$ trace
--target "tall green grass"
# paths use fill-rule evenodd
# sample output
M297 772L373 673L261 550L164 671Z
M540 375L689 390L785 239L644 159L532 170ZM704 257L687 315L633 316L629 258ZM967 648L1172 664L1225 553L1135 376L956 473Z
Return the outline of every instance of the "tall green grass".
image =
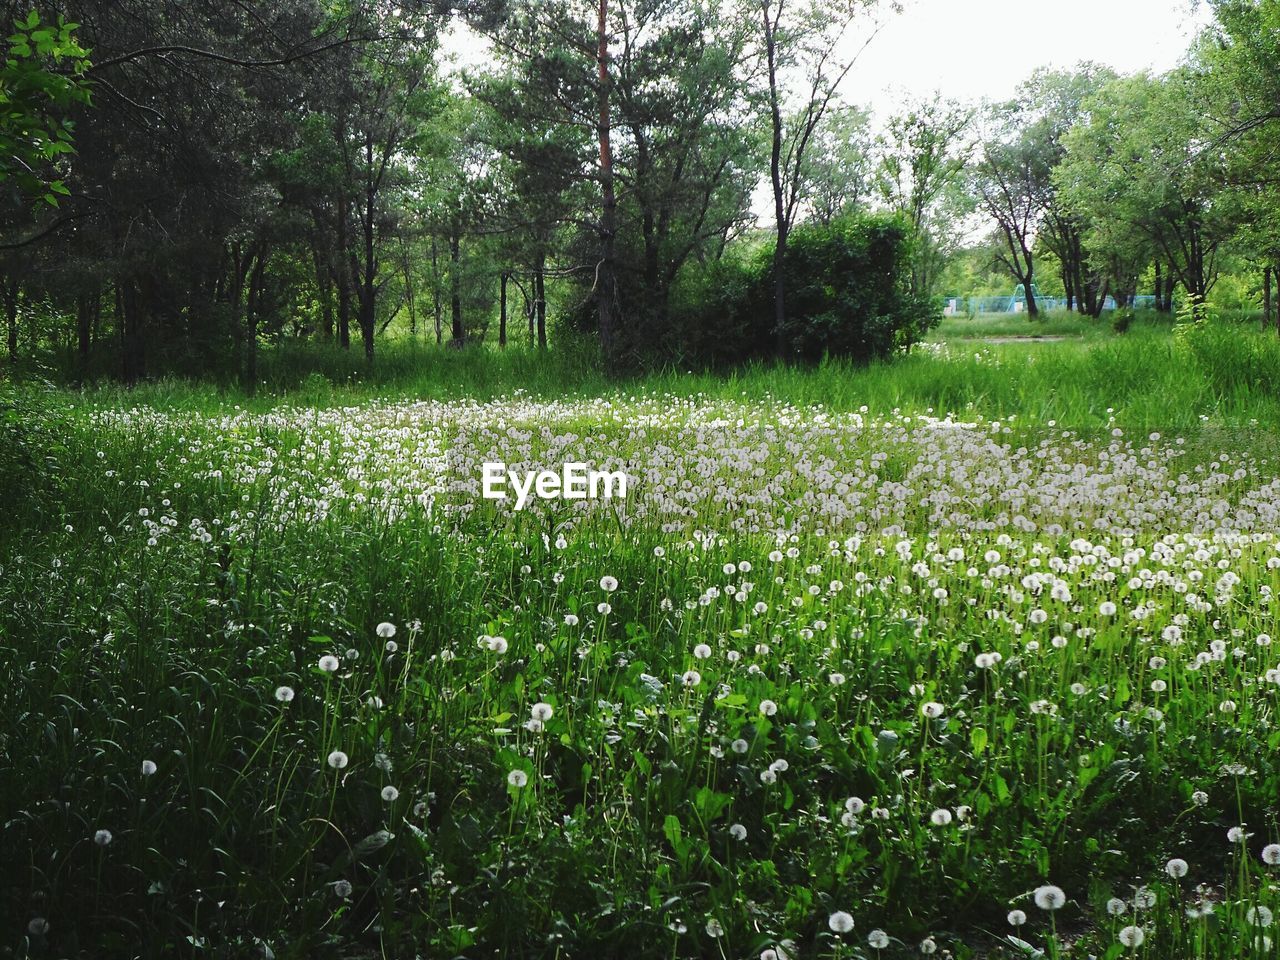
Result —
M393 342L383 345L372 367L360 355L315 345L296 344L263 349L262 380L253 397L235 384L163 379L128 389L114 385L91 387L82 396L95 404L122 406L146 404L172 409L208 410L237 405L262 410L283 403L317 406L346 405L378 398L486 399L522 391L536 398L657 395L825 406L834 410L894 411L1016 416L1083 429L1102 429L1115 419L1132 429L1191 431L1206 426L1280 428L1280 393L1275 386L1280 363L1280 338L1260 332L1254 324L1221 322L1189 343L1175 343L1167 320L1146 314L1123 336L1076 317L1049 317L1052 330L1086 329L1084 334L1057 341L986 343L982 338L1010 336L1009 321L956 321L942 330L949 337L889 362L860 366L833 359L813 367L761 362L729 371L699 371L672 367L644 374L610 376L601 368L591 343L571 340L543 353L526 347L457 349ZM964 323L979 323L982 336L951 336Z

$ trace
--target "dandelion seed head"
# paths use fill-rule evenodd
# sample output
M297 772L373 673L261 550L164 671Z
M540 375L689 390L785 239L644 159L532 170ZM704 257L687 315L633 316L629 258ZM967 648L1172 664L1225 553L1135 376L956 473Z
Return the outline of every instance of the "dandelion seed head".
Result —
M835 933L842 934L850 932L853 928L854 924L853 917L848 913L844 911L836 911L831 913L828 919L828 926Z
M1144 929L1138 926L1130 925L1122 928L1118 934L1118 941L1124 946L1130 948L1136 948L1141 946L1145 939L1145 934Z
M1062 889L1053 885L1042 885L1034 891L1033 898L1036 906L1045 911L1056 911L1066 904L1066 895Z

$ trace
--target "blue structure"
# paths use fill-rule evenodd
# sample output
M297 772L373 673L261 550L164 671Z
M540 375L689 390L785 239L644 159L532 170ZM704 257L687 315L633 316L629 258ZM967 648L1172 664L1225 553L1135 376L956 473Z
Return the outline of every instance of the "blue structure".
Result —
M964 313L971 315L997 313L1021 313L1026 311L1026 298L1023 284L1018 284L1011 296L956 298L948 298L946 302L946 314L953 315ZM1067 308L1067 300L1063 298L1047 297L1042 295L1034 283L1032 289L1038 309L1047 311ZM1140 309L1154 307L1156 298L1151 295L1134 296L1132 307ZM1107 296L1103 306L1104 311L1115 310L1117 305L1113 297Z

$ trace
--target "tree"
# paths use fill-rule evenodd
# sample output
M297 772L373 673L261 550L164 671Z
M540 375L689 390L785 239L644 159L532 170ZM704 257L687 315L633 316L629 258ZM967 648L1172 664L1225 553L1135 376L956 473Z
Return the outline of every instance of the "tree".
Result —
M1280 210L1280 96L1280 4L1250 0L1212 0L1217 27L1196 52L1204 64L1201 88L1207 93L1200 105L1214 126L1213 147L1219 149L1224 160L1224 199L1233 206L1232 217L1236 225L1232 245L1262 270L1264 291L1264 326L1271 321L1270 286L1280 260L1280 237L1274 227Z
M997 232L1003 242L999 249L998 257L1023 289L1029 316L1037 317L1039 313L1034 293L1034 249L1036 234L1045 207L1049 180L1052 168L1052 151L1035 125L1024 125L1017 104L1007 104L996 109L993 119L996 129L981 146L981 155L974 172L975 185L983 207L995 223Z
M974 146L968 133L973 119L973 110L935 95L890 118L878 141L880 158L875 175L875 187L886 207L905 216L911 231L910 241L911 293L923 297L931 296L938 275L958 235L957 224L968 211L967 197L958 189Z
M831 107L824 122L816 132L814 148L806 152L802 173L803 185L800 192L808 215L821 224L828 225L839 216L851 211L868 198L874 186L874 151L870 128L870 115L865 109L851 105L842 104Z
M1050 171L1050 179L1041 192L1042 211L1038 240L1057 260L1069 310L1077 308L1095 317L1101 312L1110 286L1117 291L1127 287L1146 260L1139 260L1134 268L1131 259L1116 256L1114 250L1108 255L1090 257L1084 242L1084 233L1090 227L1077 210L1069 209ZM1039 69L1019 89L1017 108L1022 122L1032 126L1048 152L1047 163L1051 171L1060 164L1065 153L1064 137L1072 127L1086 119L1088 99L1106 82L1116 77L1110 69L1091 63L1082 63L1069 70ZM1105 219L1094 225L1099 232L1108 229L1109 224Z
M1191 298L1202 302L1214 285L1218 253L1232 226L1223 201L1223 159L1219 151L1205 149L1210 141L1208 124L1198 105L1203 79L1195 69L1186 66L1160 77L1145 73L1109 81L1088 102L1088 118L1066 134L1066 155L1054 178L1069 207L1091 225L1085 241L1097 252L1137 262L1151 249L1168 266Z
M370 9L365 30L386 38L354 48L359 58L345 77L337 100L330 106L347 188L350 192L354 237L347 236L345 253L358 308L358 322L367 360L373 362L379 294L386 276L383 270L384 248L398 229L399 203L410 171L404 164L406 154L436 105L437 95L431 84L438 22L432 16L412 15L398 7L387 11ZM346 222L345 203L339 219Z
M34 9L25 19L14 20L14 31L8 38L8 53L0 62L0 188L12 183L16 195L8 199L14 207L35 198L57 207L58 197L70 193L57 172L58 162L73 151L73 122L69 115L73 107L90 103L90 90L86 75L89 65L88 54L76 39L77 24L67 22L61 15L46 24Z
M664 347L670 294L687 263L715 256L735 227L746 221L752 177L752 110L743 95L741 74L750 64L749 31L724 8L665 0L616 1L607 7L605 72L601 73L600 5L530 3L514 5L493 36L501 57L497 68L472 86L503 120L498 136L513 186L534 201L527 213L506 218L533 230L528 248L537 254L534 286L545 273L540 267L553 229L565 230L554 272L582 299L574 316L585 325L587 304L608 362L617 364ZM607 112L602 114L601 90L607 91ZM546 298L535 291L535 303L542 305Z
M840 58L837 49L859 14L877 5L875 0L816 0L794 5L785 0L753 0L761 30L759 45L767 87L766 101L771 128L769 174L774 208L776 240L774 251L774 309L775 335L780 356L785 345L786 287L784 266L788 236L800 204L806 156L821 123L836 95L837 89L854 64L857 56Z

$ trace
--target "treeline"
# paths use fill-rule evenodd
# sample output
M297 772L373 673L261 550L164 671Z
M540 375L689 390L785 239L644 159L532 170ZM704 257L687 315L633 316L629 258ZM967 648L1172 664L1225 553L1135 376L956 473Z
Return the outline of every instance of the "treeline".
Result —
M0 0L0 15L16 26L0 81L11 102L0 129L0 292L10 358L54 351L82 378L232 370L252 388L260 343L299 337L374 356L388 332L455 345L520 338L545 347L549 320L596 335L609 365L845 354L880 357L916 340L933 320L941 276L978 216L995 225L993 248L1013 279L1032 291L1044 263L1058 273L1074 309L1096 313L1109 295L1124 303L1154 271L1159 302L1207 296L1225 255L1247 259L1271 278L1279 75L1274 1L1216 0L1217 22L1179 69L1163 76L1118 77L1101 67L1037 74L1014 103L974 108L936 97L908 106L873 133L867 114L836 96L850 59L892 4L653 0L285 0L270 4L94 0L27 5ZM445 61L462 30L482 43L481 65L457 71ZM769 230L755 226L760 197L768 197Z
M1051 263L1071 308L1096 316L1109 295L1121 306L1132 303L1142 281L1157 309L1170 311L1178 290L1193 311L1209 297L1225 265L1259 274L1266 318L1271 318L1271 285L1280 256L1280 235L1275 226L1280 200L1280 113L1275 109L1280 88L1280 5L1270 0L1215 0L1216 24L1194 44L1180 67L1166 73L1119 76L1105 67L1083 65L1075 71L1038 73L1023 87L1017 100L989 110L973 166L974 196L995 225L997 258L1027 291L1027 312L1037 314L1034 290L1038 263Z
M1 265L11 356L49 343L74 354L84 377L105 362L127 382L162 371L196 372L227 362L252 386L259 343L302 336L375 357L377 342L393 322L410 335L458 344L525 335L545 347L551 296L564 323L595 331L612 364L684 356L694 342L716 342L713 330L683 336L676 325L716 320L691 308L683 289L728 254L756 263L773 290L770 352L799 353L783 328L786 245L791 226L805 216L810 181L824 175L828 220L856 199L824 137L843 127L864 134L865 118L838 105L834 93L845 68L837 46L873 4L570 2L381 3L374 0L297 0L269 5L79 0L41 10L42 25L73 24L89 103L63 105L74 130L74 151L48 158L43 183L56 185L45 203L12 180ZM763 180L773 187L782 217L772 253L761 259L756 239L740 243L751 222L751 193ZM464 26L486 43L488 63L463 72L444 69L448 30ZM54 75L67 75L71 55L43 58ZM901 302L881 306L916 316L904 283ZM904 256L910 231L887 231L897 242ZM26 13L8 3L7 15L25 27Z

